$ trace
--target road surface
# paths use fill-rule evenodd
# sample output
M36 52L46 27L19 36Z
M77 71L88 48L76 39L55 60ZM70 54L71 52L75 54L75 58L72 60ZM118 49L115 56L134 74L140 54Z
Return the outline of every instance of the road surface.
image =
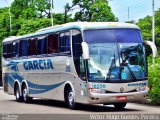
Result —
M136 114L159 114L159 117L156 119L159 119L160 117L160 106L154 106L143 104L132 103L128 103L126 107L123 111L116 111L116 110L112 105L108 106L96 105L82 105L80 104L76 110L71 110L66 107L64 102L56 101L52 100L48 100L34 99L31 103L27 104L20 102L22 103L18 103L15 101L15 97L13 95L9 95L3 92L2 87L0 90L0 114L40 114L38 115L44 114L42 115L49 114L66 114L64 115L71 114L79 115L81 114L85 115L86 114L90 115L95 114L103 114L107 115L112 114L131 114L129 115Z

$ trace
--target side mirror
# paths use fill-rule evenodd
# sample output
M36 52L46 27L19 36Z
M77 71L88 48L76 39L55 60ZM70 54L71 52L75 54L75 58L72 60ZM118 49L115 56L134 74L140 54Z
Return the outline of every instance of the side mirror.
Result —
M89 60L89 51L88 44L86 42L82 42L81 46L82 44L83 57L83 59L87 60L88 58Z
M149 45L151 48L152 49L153 57L158 57L157 47L156 46L153 42L149 41L144 41L145 46L146 45Z

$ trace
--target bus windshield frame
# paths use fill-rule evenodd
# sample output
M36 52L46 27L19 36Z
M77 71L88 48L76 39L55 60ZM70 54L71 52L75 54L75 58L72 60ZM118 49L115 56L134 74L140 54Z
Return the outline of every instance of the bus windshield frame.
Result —
M85 30L83 33L84 37L84 41L88 44L89 48L90 60L89 58L87 66L88 71L87 75L88 77L88 81L98 82L119 83L133 82L138 81L147 80L147 73L148 75L147 66L145 48L143 44L142 35L141 37L141 32L139 29L127 28L115 28L111 29L103 29Z

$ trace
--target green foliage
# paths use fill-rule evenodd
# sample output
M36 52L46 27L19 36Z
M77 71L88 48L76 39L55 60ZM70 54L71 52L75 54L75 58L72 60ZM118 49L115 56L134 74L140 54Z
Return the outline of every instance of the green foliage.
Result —
M1 8L0 11L0 17L1 15L0 19L0 49L1 47L2 45L2 41L5 37L10 35L10 28L8 22L9 24L9 16L8 18L9 15L8 8ZM0 50L0 54L1 53L1 49Z
M93 0L95 1L91 0L73 0L72 5L73 6L69 8L71 8L75 6L79 6L80 10L79 12L76 12L75 17L75 21L79 21L77 20L84 21L98 22L109 21L118 21L118 20L114 15L111 10L110 6L109 6L107 1L105 0Z
M152 17L151 16L147 16L144 18L139 20L138 24L137 25L141 28L142 32L142 33L144 40L152 40ZM155 14L155 39L157 47L159 47L160 45L160 24L159 26L160 20L160 9L156 11Z
M14 0L11 6L11 11L13 15L14 18L16 19L20 18L25 19L30 19L37 18L50 17L50 0Z
M156 58L155 60L156 62L154 66L151 64L151 56L149 60L150 61L149 64L150 67L148 68L149 72L148 79L149 77L149 87L150 85L149 98L151 99L151 103L157 105L159 104L160 106L160 57Z
M151 31L152 27L152 18L149 16L145 17L144 19L140 19L138 23L138 26L141 28L144 41L145 40L152 40L152 29Z
M149 74L148 76L150 88L151 88L149 92L149 98L151 99L151 103L156 105L159 104L160 104L160 57L156 58L155 60L156 62L154 66L152 64L152 57L149 57L148 62L148 66ZM146 16L145 18L138 20L140 21L136 24L139 26L142 31L143 39L146 40L150 40L151 42L152 38L152 17L150 16ZM156 45L158 49L158 53L160 54L160 25L159 26L160 20L160 9L155 12L155 37ZM150 56L151 56L151 52L147 48L147 55L149 55L150 53Z
M110 6L109 6L107 1L105 0L95 0L95 4L91 5L90 7L90 11L92 16L90 20L90 21L94 21L92 22L96 21L98 22L109 21L117 21L117 17L116 19L112 12Z
M32 33L38 30L39 29L46 27L52 26L51 25L51 20L46 18L38 19L38 18L33 21L34 20L28 20L24 21L23 26L22 26L20 30L19 28L17 35L22 35Z

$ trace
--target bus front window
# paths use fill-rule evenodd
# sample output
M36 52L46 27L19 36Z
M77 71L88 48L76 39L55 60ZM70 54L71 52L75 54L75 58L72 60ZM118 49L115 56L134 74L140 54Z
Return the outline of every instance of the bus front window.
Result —
M143 48L143 45L139 44L135 44L131 43L130 44L124 43L126 44L122 44L118 45L120 46L120 51L122 62L120 63L123 68L122 71L122 79L135 79L133 80L145 78L147 73L146 66L145 56Z
M145 53L140 32L138 29L108 29L106 30L87 30L84 32L84 36L85 42L87 42L89 46L89 50L90 58L88 61L88 78L90 82L90 80L97 81L95 80L102 81L110 82L129 81L134 81L138 80L143 79L146 77L147 70L146 68Z
M118 69L120 66L118 61L116 61L116 58L118 58L118 54L116 52L117 48L115 43L110 43L106 44L105 42L105 44L99 43L101 44L96 43L98 44L94 44L89 46L90 58L88 63L89 75L89 79L94 80L105 80L109 78L115 79L119 79L119 69ZM112 68L113 71L113 69L118 73L116 73L113 75L110 74Z

